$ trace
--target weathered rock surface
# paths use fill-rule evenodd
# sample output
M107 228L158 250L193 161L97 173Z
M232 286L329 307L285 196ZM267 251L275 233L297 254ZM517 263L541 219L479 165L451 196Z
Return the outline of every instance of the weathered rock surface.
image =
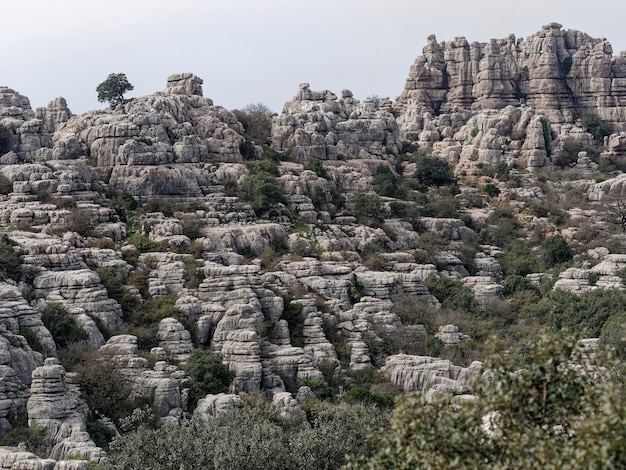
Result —
M493 39L487 43L469 42L460 36L451 41L438 43L435 36L430 36L421 56L417 58L410 70L404 90L394 104L394 111L401 116L420 108L427 112L450 113L457 109L477 111L488 109L501 109L511 105L517 107L522 99L531 107L543 110L553 124L574 123L578 108L596 113L623 131L624 108L620 106L626 91L624 87L626 56L613 57L613 51L606 39L595 39L576 30L564 30L558 23L551 23L524 40L518 40L512 35L503 39ZM404 127L401 119L400 129Z
M414 356L401 354L389 357L382 369L386 376L393 382L400 386L406 391L421 391L425 393L430 390L436 392L457 395L469 392L468 383L483 372L482 364L474 361L467 369L453 365L450 361L426 356Z
M97 462L107 455L89 439L86 421L88 408L80 397L76 387L68 383L69 379L64 369L55 358L47 358L43 366L34 370L31 388L31 395L27 403L28 418L31 425L36 424L46 429L50 448L50 458L57 460L69 459L71 457L86 457L90 460Z
M292 101L285 103L282 114L274 118L272 129L272 145L277 151L290 153L291 157L304 162L312 156L324 160L361 159L376 157L381 158L386 153L398 153L401 146L395 118L384 105L380 107L373 103L362 103L354 99L350 90L343 90L341 98L329 91L312 91L307 83L301 83L299 91Z

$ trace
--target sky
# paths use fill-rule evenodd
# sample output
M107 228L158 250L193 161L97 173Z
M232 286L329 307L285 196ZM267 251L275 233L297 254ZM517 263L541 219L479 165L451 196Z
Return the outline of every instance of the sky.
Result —
M313 90L330 90L339 95L342 89L349 89L360 100L373 95L394 99L401 93L411 65L421 53L429 35L435 34L438 41L447 41L463 35L469 42L514 36L524 39L553 21L596 38L608 38L615 56L626 49L626 2L611 0L528 0L517 2L474 0L421 1L413 0L316 0L309 2L289 0L21 0L2 4L0 83L28 97L33 108L44 106L58 96L64 97L75 114L107 106L97 101L95 89L111 73L125 73L134 87L127 98L147 95L164 89L167 77L173 73L191 72L202 78L204 96L227 109L240 108L251 103L263 103L277 113L296 94L300 83L308 82Z

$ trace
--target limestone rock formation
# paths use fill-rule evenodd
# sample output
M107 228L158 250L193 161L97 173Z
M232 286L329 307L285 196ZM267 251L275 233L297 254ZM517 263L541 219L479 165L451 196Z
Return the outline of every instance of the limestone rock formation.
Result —
M293 159L304 161L311 157L316 157L322 160L332 160L374 158L382 158L385 153L397 154L401 146L398 136L398 129L392 113L373 103L361 103L355 99L349 90L343 90L341 98L329 91L312 91L307 83L302 83L296 96L284 106L282 114L274 118L272 129L272 148L290 154Z
M112 110L92 112L71 118L56 131L54 148L62 159L73 147L90 162L108 174L108 184L112 189L129 194L143 201L155 196L177 197L182 199L199 198L214 191L209 175L212 161L237 162L243 160L239 148L243 140L241 136L243 129L233 114L218 106L214 106L211 100L202 96L201 79L191 74L178 74L168 78L166 92L135 99ZM65 144L72 141L71 147Z
M404 90L394 104L394 111L401 116L419 109L437 113L450 113L458 109L477 111L488 109L501 109L511 105L517 106L522 102L545 113L553 124L573 123L580 110L595 112L614 125L616 129L624 130L624 109L621 105L626 91L623 86L626 70L624 66L626 55L613 56L613 50L606 39L595 39L576 30L563 30L561 24L551 23L524 40L518 40L512 35L503 39L493 39L487 43L469 42L460 36L451 41L438 43L435 36L430 36L421 56L417 58L410 70Z
M401 386L406 391L420 391L424 393L430 390L440 393L455 395L464 394L469 391L468 383L483 372L482 364L474 361L467 369L453 365L450 361L426 356L414 356L401 354L389 357L382 369L386 376L393 382Z
M42 426L46 429L50 450L50 458L57 460L69 459L71 457L86 457L90 460L97 462L107 455L91 441L87 432L87 406L80 398L76 387L72 384L64 369L56 358L47 358L43 366L34 370L30 397L27 404L29 423Z

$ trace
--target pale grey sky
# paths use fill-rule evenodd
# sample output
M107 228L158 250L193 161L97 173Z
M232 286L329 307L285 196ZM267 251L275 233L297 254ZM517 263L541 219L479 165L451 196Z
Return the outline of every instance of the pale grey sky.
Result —
M74 113L103 108L105 104L97 102L95 88L111 73L124 72L135 88L127 97L140 96L164 89L167 75L182 72L192 72L204 79L204 95L218 104L230 109L261 101L276 112L295 95L301 82L310 82L312 90L329 89L338 94L345 88L352 90L356 98L362 99L374 94L394 98L401 93L410 66L422 50L430 33L436 35L439 42L463 35L471 42L505 37L511 34L524 39L552 21L561 23L564 28L582 31L593 37L605 37L611 42L615 55L626 48L626 3L610 0L528 0L521 2L474 0L456 0L421 2L414 0L316 0L309 2L290 0L23 0L2 3L2 58L0 68L0 85L6 85L29 97L33 108L45 105L57 96L63 96Z

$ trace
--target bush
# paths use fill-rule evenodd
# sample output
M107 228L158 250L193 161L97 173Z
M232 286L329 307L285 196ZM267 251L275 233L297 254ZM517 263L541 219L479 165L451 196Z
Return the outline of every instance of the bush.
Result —
M350 201L354 207L353 213L356 218L358 223L365 225L376 226L380 226L384 221L384 217L385 211L380 197L376 194L363 191L354 191L350 197Z
M196 406L198 400L205 397L208 394L215 394L227 392L236 374L229 370L227 366L223 364L221 355L208 350L194 350L190 356L184 368L185 372L189 375L190 379L188 383L189 389L190 404L192 409Z
M6 195L12 192L13 188L13 182L7 177L4 174L0 173L0 194L5 195Z
M500 194L500 190L497 186L492 183L487 183L483 189L485 193L486 194L491 197L496 197Z
M614 374L605 373L601 383L590 381L585 367L571 365L585 363L577 346L576 337L561 334L558 338L542 336L522 352L526 359L522 370L515 354L504 354L490 360L486 366L492 372L474 385L474 393L480 397L478 402L459 401L454 403L444 396L427 400L421 392L405 395L395 407L390 431L370 436L381 449L372 458L350 457L346 469L473 468L559 469L564 468L623 468L626 464L626 450L621 443L626 427L626 414L623 407L626 397L624 388Z
M376 192L382 196L391 197L398 197L398 179L388 166L383 165L379 165L373 177L372 184Z
M322 160L315 156L311 156L305 165L305 169L312 171L316 173L318 177L323 178L327 178L328 176L326 171L323 165Z
M59 303L48 303L43 310L41 320L52 336L58 348L65 348L70 344L88 339L88 334L81 328L77 324L69 312Z
M415 175L420 183L428 187L435 186L440 186L453 184L457 181L454 177L452 169L447 161L436 157L428 156L421 156L417 162L417 167Z
M431 294L437 298L443 308L459 310L469 312L476 312L480 309L471 289L465 285L459 280L447 277L438 277L432 276L424 281L424 285L427 287Z
M14 139L13 134L10 129L0 124L0 156L13 150L13 145Z
M598 289L588 293L577 295L566 291L558 290L550 293L544 308L546 321L556 332L562 328L567 328L576 333L584 332L590 337L597 337L601 334L602 329L609 318L626 312L626 293L619 291L610 291Z
M280 319L287 321L290 335L291 346L304 347L303 327L304 329L304 318L302 314L303 307L301 303L295 302L288 298L284 298L284 309Z
M250 203L255 212L264 212L274 205L283 201L280 185L275 177L267 171L261 171L250 175L243 180L241 187L241 195L244 200Z
M603 143L604 137L606 136L610 136L611 132L611 129L608 123L600 118L597 114L593 113L584 113L581 120L583 126L587 131L592 134L595 140L599 143Z
M234 419L224 417L205 422L195 419L183 422L182 426L165 426L157 430L142 428L114 439L108 459L102 464L103 470L138 468L149 468L155 470L168 470L174 468L192 468L208 470L250 470L264 468L287 470L318 469L327 470L339 469L345 462L347 454L371 456L377 448L365 438L368 433L387 425L387 415L374 407L344 404L336 406L315 402L308 413L311 426L306 426L291 416L282 414L279 408L266 403L249 401Z
M18 281L21 275L21 265L22 263L20 258L13 246L15 244L5 235L0 236L0 281L11 279Z
M505 278L502 283L504 297L508 297L516 293L526 291L530 291L539 294L539 289L529 280L525 277L519 275L510 275Z
M551 268L557 265L571 260L573 256L572 252L567 242L564 237L560 235L547 238L541 245L540 252L542 261L546 267Z

